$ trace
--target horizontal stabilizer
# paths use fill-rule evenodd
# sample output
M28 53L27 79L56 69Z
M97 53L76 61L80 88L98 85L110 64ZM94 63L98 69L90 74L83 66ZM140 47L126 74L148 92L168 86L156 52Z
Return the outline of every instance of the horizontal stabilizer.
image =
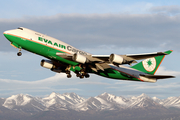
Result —
M160 79L173 78L175 78L175 76L167 75L153 75L146 74L142 75L139 76L141 76L149 78Z

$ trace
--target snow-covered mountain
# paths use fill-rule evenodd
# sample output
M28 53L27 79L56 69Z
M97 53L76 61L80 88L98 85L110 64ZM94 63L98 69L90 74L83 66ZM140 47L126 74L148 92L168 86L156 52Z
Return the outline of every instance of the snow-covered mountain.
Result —
M84 101L85 99L81 97L74 93L65 93L61 95L61 94L53 92L54 93L51 93L48 97L42 98L42 103L43 101L45 108L46 106L46 110L50 110L57 109L61 110L72 109L74 105L80 103Z
M123 108L126 108L127 106L128 100L124 99L126 98L116 96L111 94L105 93L104 93L100 95L95 97L92 97L79 104L77 104L75 105L78 110L82 110L83 111L95 109L96 110L115 110Z
M155 100L154 98L155 101L160 104L166 107L167 108L173 107L178 108L180 108L180 97L168 97L167 99L159 100L161 99L157 99Z
M4 104L1 106L3 106L9 109L14 110L26 112L32 112L30 113L36 112L43 111L45 108L43 104L42 103L40 98L33 97L29 95L17 94L19 95L13 95L5 100Z
M135 97L131 97L129 100L128 107L131 108L140 108L149 107L153 107L158 106L156 107L161 106L163 105L161 105L145 94L141 94L140 96Z
M12 97L6 98L1 98L0 101L0 105L11 110L19 111L33 114L34 113L42 111L46 111L67 110L84 111L93 110L97 111L110 110L124 110L131 109L144 108L142 109L151 108L160 108L164 109L172 107L180 108L180 97L171 97L162 100L155 97L152 98L144 94L138 95L140 96L135 96L128 98L113 95L108 93L104 93L100 95L86 99L77 95L78 94L72 93L67 93L61 94L53 92L48 97L42 98L35 97L28 95L21 94L15 95L10 96Z

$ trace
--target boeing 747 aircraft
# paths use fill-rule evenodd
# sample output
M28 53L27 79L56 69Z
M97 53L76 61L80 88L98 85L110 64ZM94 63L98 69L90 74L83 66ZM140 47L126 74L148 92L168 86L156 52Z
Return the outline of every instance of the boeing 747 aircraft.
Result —
M18 56L22 56L21 49L23 49L33 53L43 56L48 59L45 60L43 59L40 64L41 66L49 69L54 72L61 73L66 73L68 78L71 78L71 72L75 73L77 77L83 78L86 77L86 78L90 77L89 73L93 73L101 76L116 79L127 80L147 82L155 82L159 79L169 78L173 78L175 76L167 75L154 75L161 63L165 56L169 54L173 51L171 50L164 52L158 52L142 54L135 54L119 55L115 54L107 55L93 55L78 49L66 43L54 38L32 30L26 28L20 27L21 28L5 31L4 36L9 40L12 46L19 49ZM130 64L137 63L134 66L127 67L122 64L127 64L132 65ZM146 59L141 62L138 64L136 60Z

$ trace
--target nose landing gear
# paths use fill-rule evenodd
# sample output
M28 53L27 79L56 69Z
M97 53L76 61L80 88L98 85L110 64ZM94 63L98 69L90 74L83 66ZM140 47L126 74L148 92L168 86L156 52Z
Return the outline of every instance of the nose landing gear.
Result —
M21 56L22 54L23 53L19 52L18 51L17 56Z
M21 56L22 55L21 50L20 48L19 51L17 54L17 56Z

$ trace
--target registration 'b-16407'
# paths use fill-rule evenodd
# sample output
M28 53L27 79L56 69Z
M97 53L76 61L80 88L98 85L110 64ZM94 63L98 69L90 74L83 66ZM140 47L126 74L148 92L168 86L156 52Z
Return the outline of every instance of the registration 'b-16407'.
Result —
M80 50L66 43L54 38L37 32L26 28L20 27L21 28L5 31L4 36L10 41L11 45L19 49L18 56L22 56L21 49L23 49L32 52L45 57L48 60L41 60L41 66L49 69L52 71L59 73L66 73L68 78L71 78L71 72L75 73L77 77L84 78L90 77L89 73L96 74L105 77L116 79L137 81L148 82L155 82L159 79L172 78L175 76L167 75L154 75L161 63L165 56L170 54L173 50L169 50L164 52L159 52L140 54L133 54L119 55L115 54L107 55L93 55L89 53ZM130 65L137 62L134 66L127 67L122 64L128 64ZM144 60L138 63L136 60Z

